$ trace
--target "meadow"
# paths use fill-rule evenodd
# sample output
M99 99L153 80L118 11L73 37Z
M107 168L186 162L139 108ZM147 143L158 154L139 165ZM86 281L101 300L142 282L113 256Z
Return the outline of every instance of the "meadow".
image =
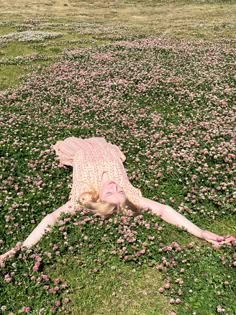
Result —
M23 241L44 216L56 209L67 201L72 183L72 169L59 166L51 145L69 136L85 137L100 136L120 146L126 157L125 166L132 184L141 189L143 195L171 206L201 227L223 235L236 235L235 214L235 79L234 71L235 53L235 19L236 5L231 1L111 1L105 4L100 1L44 1L38 2L0 0L0 168L0 207L0 253L7 251L19 241ZM0 291L0 314L62 314L193 315L236 314L235 291L235 274L236 260L235 247L223 246L217 250L208 244L146 212L136 217L118 215L106 220L94 216L85 209L73 216L63 216L56 226L33 249L20 251L16 256L1 266Z

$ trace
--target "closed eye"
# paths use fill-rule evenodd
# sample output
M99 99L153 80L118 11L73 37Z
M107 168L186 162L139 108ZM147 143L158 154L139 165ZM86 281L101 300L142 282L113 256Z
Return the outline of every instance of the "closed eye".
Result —
M105 196L106 195L107 196L112 195L112 192L106 192Z
M113 194L113 192L106 192L106 194L104 195L109 196ZM120 191L117 193L121 194L124 194L124 191Z

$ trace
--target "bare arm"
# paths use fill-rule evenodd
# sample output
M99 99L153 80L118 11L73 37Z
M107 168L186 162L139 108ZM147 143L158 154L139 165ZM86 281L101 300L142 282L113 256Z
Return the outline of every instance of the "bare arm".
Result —
M44 217L43 219L38 225L31 233L23 243L17 243L17 245L9 251L4 254L0 256L0 263L12 256L22 247L30 248L37 243L48 230L50 230L50 225L51 227L55 224L62 213L73 213L72 208L71 201L68 201L67 203L53 212Z
M22 247L25 247L30 248L37 243L48 230L50 230L50 226L52 227L58 220L58 219L62 213L71 213L72 211L71 201L68 201L67 203L53 212L49 214L45 217L43 219L39 224L31 233L27 238L22 244Z
M186 230L190 233L199 238L205 239L215 245L226 243L230 243L235 244L236 238L232 237L223 237L209 231L203 230L194 224L184 216L179 213L169 206L159 203L143 197L140 198L141 207L151 210L152 213L157 215L165 221L169 223L177 226Z

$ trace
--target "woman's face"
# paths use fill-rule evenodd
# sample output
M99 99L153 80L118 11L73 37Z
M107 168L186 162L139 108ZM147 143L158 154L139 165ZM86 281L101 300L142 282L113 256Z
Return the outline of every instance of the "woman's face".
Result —
M109 203L117 205L122 204L125 202L126 198L125 194L122 189L118 184L113 181L109 179L106 172L104 172L102 176L102 179L100 189L99 196L101 200Z

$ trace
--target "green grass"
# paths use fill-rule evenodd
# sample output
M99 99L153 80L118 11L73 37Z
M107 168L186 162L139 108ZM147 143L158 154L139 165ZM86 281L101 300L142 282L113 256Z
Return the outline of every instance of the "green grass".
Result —
M6 35L11 33L15 32L15 28L9 26L1 25L0 28L0 36Z
M28 73L27 69L25 69L25 66L15 65L0 65L1 72L0 81L0 90L2 90L13 87L20 82L19 81L19 80L23 75Z
M55 276L60 274L62 279L70 282L73 293L70 296L72 301L71 310L71 314L108 314L124 314L124 312L129 315L140 314L167 314L171 309L167 297L161 296L157 293L162 281L161 274L155 268L147 267L139 268L125 263L116 258L111 258L104 262L104 265L99 267L94 273L94 256L91 254L91 258L87 257L80 257L76 256L72 258L75 263L70 264L71 258L67 260L62 260L58 263L56 269L52 272ZM86 263L86 268L83 267L83 258Z
M29 55L35 52L29 45L23 43L15 42L11 42L9 43L8 43L2 52L4 53L3 56L3 57L8 58L6 57L11 57L22 56Z
M0 50L0 65L1 69L0 84L0 90L3 90L9 87L13 87L17 82L21 76L31 72L33 69L37 69L37 64L43 66L48 64L47 60L50 60L50 63L56 62L59 56L63 53L64 49L74 49L90 47L95 47L107 44L111 42L111 41L107 39L103 39L95 38L91 35L87 34L82 35L76 32L69 33L65 32L63 39L48 40L46 45L43 43L37 43L33 42L27 43L16 42L16 41L5 43ZM24 64L24 65L19 64L22 63L16 58L25 58ZM34 60L26 59L27 58L31 58L29 57L34 56ZM15 64L13 72L12 70L12 64ZM46 61L41 61L42 57ZM35 57L38 53L39 57ZM46 32L49 30L45 30Z

